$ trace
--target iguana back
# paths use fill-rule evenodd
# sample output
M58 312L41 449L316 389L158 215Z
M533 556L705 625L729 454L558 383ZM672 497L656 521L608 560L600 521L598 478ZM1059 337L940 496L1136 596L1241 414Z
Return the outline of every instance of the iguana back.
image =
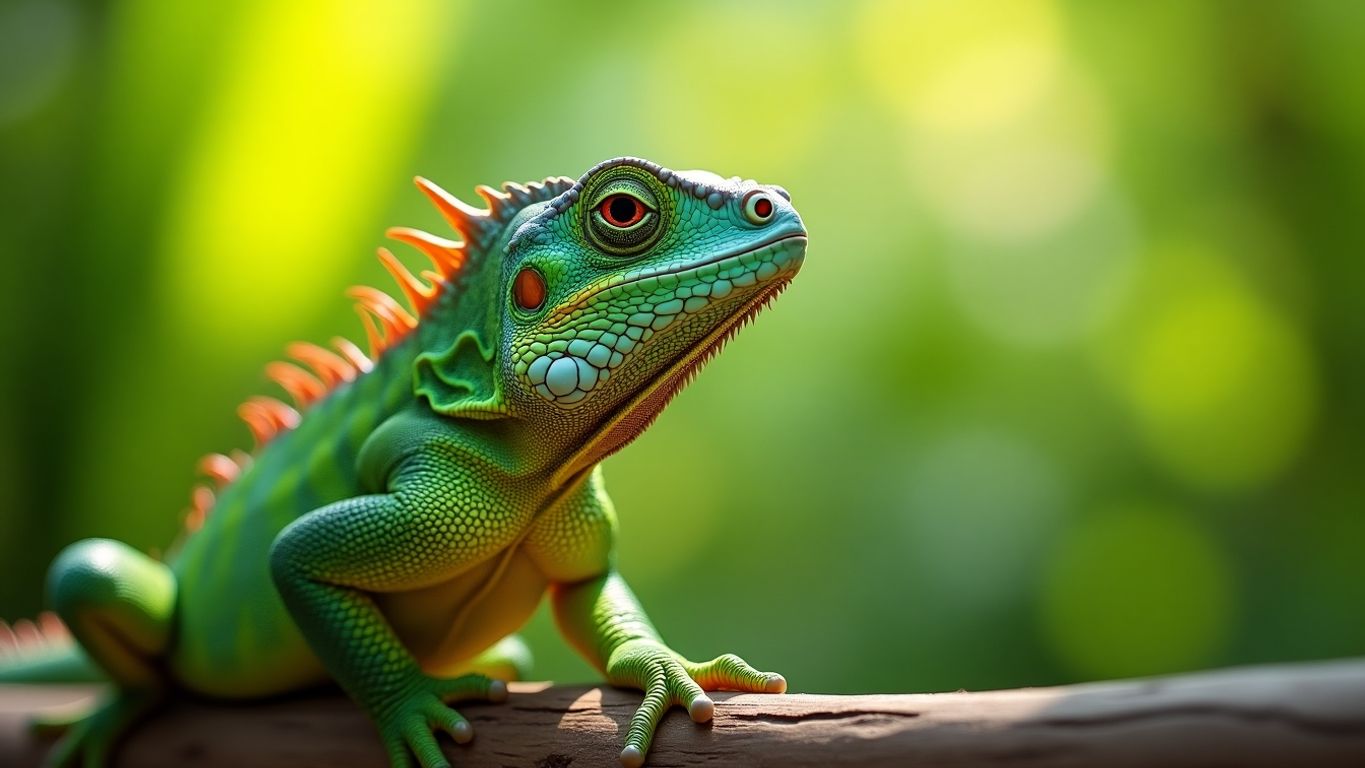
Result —
M226 696L252 696L293 689L325 678L325 673L290 618L270 581L269 552L276 535L297 518L330 503L379 489L364 488L356 471L360 448L380 425L414 401L412 372L416 357L453 333L484 327L488 313L497 309L485 296L487 284L501 272L498 244L508 223L527 205L548 201L572 187L572 179L555 176L533 184L504 183L502 192L479 186L489 208L472 209L424 178L416 181L461 236L458 242L409 228L391 228L389 235L416 248L431 260L432 269L415 276L386 248L378 253L411 305L411 312L377 289L362 286L351 289L371 348L368 356L344 337L332 340L333 352L316 345L290 345L295 361L273 363L265 369L293 399L293 407L271 397L253 397L238 409L258 443L253 455L210 454L199 465L218 486L202 485L193 489L185 536L167 557L179 584L178 640L170 661L180 678L201 692Z

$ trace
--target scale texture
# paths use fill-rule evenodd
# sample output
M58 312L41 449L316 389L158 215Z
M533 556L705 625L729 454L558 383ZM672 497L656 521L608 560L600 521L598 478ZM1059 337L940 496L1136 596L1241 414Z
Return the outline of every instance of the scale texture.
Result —
M702 723L715 711L705 689L781 693L786 681L730 655L695 663L666 646L614 565L617 522L598 464L639 435L712 355L789 284L805 259L806 230L784 189L700 171L674 172L642 159L620 158L600 163L581 176L476 190L487 207L471 207L423 178L417 181L460 239L399 227L388 234L430 259L432 268L415 275L388 249L379 251L408 305L372 287L352 288L370 352L345 340L289 346L290 359L266 367L294 405L272 397L251 398L238 409L258 442L254 453L209 454L199 465L207 481L192 492L185 533L160 559L111 540L78 541L56 558L48 579L53 615L0 628L0 683L99 679L113 684L91 711L46 724L65 733L48 755L53 765L103 765L129 728L178 695L254 702L336 681L377 727L375 744L394 766L446 766L436 733L468 743L474 727L452 704L506 698L506 683L529 673L529 652L514 634L547 592L565 637L612 682L646 694L623 733L604 737L627 767L641 765L664 712L678 705Z

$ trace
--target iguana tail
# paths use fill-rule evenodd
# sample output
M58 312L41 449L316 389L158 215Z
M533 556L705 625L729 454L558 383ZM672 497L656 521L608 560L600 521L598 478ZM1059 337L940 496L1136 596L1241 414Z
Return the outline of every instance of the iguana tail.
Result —
M21 620L9 625L0 619L0 683L32 683L101 682L105 679L70 635L63 623L53 613L43 613L36 622Z

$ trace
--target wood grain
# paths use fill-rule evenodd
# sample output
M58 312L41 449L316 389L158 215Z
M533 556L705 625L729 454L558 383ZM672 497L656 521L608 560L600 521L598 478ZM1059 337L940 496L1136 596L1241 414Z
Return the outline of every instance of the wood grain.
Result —
M694 725L680 709L670 714L660 729L647 764L654 767L699 765L816 766L843 764L931 767L989 764L1012 766L1365 766L1365 659L1222 670L1146 680L990 692L843 696L718 694L715 720L710 725ZM371 725L351 703L337 693L326 691L287 699L236 706L180 699L132 734L119 755L118 766L255 766L259 768L318 766L384 766L384 757ZM443 744L455 766L613 766L639 693L596 687L519 684L508 703L461 706L477 733L470 745ZM90 698L97 689L75 686L0 686L0 766L36 766L47 743L29 735L24 726L27 715Z

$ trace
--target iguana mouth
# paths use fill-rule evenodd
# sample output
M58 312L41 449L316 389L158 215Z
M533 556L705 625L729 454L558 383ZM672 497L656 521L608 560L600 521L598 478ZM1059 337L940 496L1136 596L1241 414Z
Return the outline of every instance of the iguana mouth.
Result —
M556 472L553 482L559 484L617 451L645 431L676 394L692 381L703 366L719 352L721 348L783 291L791 281L791 274L776 280L747 300L742 308L685 351L658 376L655 383L634 396L610 415L596 434ZM780 238L760 247L767 247L787 238Z
M683 275L714 264L720 264L746 256L777 248L786 241L795 239L806 240L807 234L803 231L788 233L768 240L758 245L743 249L711 256L699 261L689 262L651 270L620 281L600 286L578 297L559 311L566 314L586 304L595 297L604 292L624 287L647 279L668 275Z

